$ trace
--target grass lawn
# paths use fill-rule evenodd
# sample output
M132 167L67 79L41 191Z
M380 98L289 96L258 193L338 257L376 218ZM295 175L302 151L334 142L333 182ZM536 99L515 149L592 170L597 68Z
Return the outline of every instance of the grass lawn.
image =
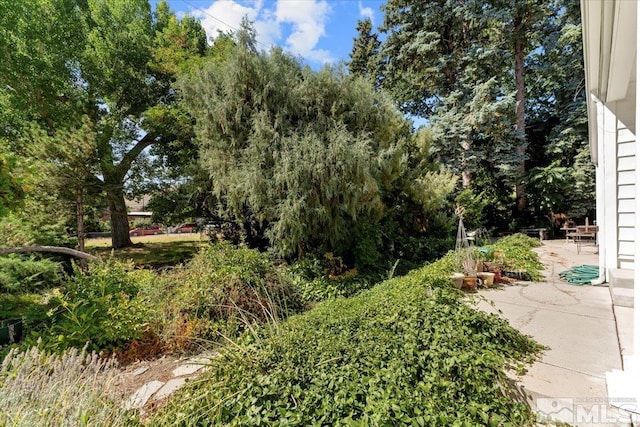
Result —
M136 265L154 268L159 268L179 264L189 259L202 248L207 246L210 241L207 236L196 233L190 234L166 234L162 235L131 237L135 246L127 248L111 250L111 238L104 238L88 239L86 243L86 251L100 257L107 257L111 255L123 260L131 259Z

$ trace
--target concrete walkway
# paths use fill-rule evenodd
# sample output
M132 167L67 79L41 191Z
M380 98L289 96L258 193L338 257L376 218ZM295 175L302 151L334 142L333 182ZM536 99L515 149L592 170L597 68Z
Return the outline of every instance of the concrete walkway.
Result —
M545 282L522 282L479 292L487 300L478 302L478 308L491 313L497 313L507 319L512 326L548 347L539 361L529 368L527 374L517 379L529 403L539 416L541 422L546 419L578 426L632 426L630 415L608 404L605 372L622 368L621 348L618 327L608 286L572 286L558 277L560 272L582 264L598 265L597 247L582 247L579 255L574 244L563 240L546 241L537 251L545 267ZM629 331L622 331L621 336L630 336Z

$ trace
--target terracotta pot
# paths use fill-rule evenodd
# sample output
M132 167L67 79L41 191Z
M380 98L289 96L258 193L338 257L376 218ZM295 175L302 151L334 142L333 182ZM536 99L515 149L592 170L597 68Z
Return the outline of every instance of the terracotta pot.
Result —
M501 271L499 270L497 270L493 272L494 276L494 283L501 283Z
M464 277L463 282L463 289L468 291L471 292L477 292L477 287L479 279L476 277Z

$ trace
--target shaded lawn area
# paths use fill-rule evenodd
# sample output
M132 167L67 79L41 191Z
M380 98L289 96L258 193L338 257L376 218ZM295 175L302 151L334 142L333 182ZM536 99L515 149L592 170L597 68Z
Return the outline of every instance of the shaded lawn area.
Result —
M112 255L120 260L131 260L138 266L156 269L176 265L189 260L201 249L209 245L209 238L196 234L182 234L178 235L145 236L132 239L135 246L127 248L112 250L109 239L94 239L87 241L86 251L103 259Z
M113 253L114 257L123 260L132 260L136 266L155 269L167 267L183 263L189 260L201 249L209 245L209 238L196 234L183 234L177 235L143 236L132 239L137 246L112 251L110 246L111 240L107 238L91 239L87 241L86 248L87 252L102 258L107 258ZM38 293L29 293L11 294L0 292L0 319L5 319L25 317L32 320L47 317L42 310L43 295Z

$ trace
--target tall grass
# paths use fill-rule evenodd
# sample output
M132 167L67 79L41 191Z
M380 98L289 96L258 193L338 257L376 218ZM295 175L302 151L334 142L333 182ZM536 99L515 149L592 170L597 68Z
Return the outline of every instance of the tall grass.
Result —
M94 353L89 353L85 350L70 349L61 354L48 354L34 346L24 352L14 348L0 364L0 426L30 426L114 426L137 425L134 415L122 408L118 402L122 400L117 389L118 378L117 363L114 359L105 359Z

